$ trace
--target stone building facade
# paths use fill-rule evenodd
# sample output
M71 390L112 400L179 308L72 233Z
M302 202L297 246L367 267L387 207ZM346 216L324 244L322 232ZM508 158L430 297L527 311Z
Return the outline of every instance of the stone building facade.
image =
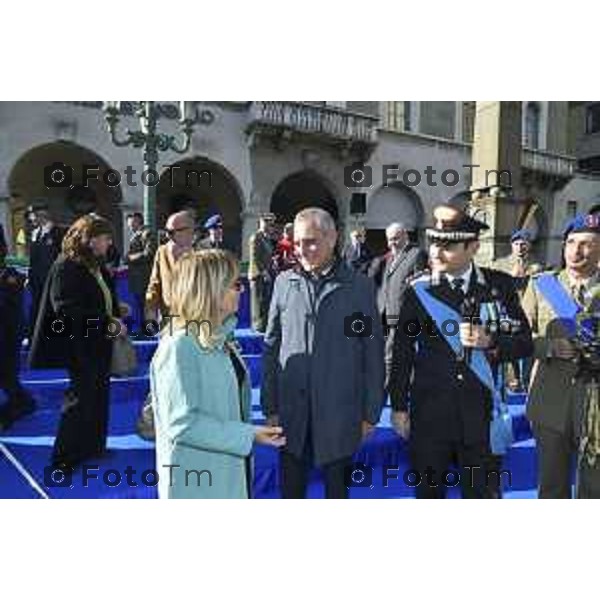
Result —
M384 227L393 220L405 221L418 239L431 221L432 208L451 197L464 198L474 182L472 162L476 111L476 102L350 101L324 102L197 102L193 106L198 118L189 149L183 156L169 150L160 155L157 181L147 174L146 183L156 183L158 226L175 210L188 207L195 208L199 221L216 212L223 214L226 238L247 258L247 240L255 229L258 215L267 209L276 213L282 222L291 220L296 211L308 205L321 205L334 214L344 235L357 224L366 226L371 244L382 249ZM141 148L114 146L108 134L101 102L0 102L0 219L13 245L27 206L38 198L46 200L57 221L67 224L79 213L94 210L109 217L116 226L119 246L125 238L124 214L142 208L143 165ZM526 102L522 104L521 151L518 194L526 199L527 225L537 232L537 253L554 262L560 253L560 231L566 218L575 211L589 210L600 204L600 180L593 169L595 122L590 125L589 107L595 103ZM159 131L179 136L179 111L177 102L160 102ZM55 164L65 164L73 170L70 186L48 187L43 175ZM122 102L120 130L139 128L132 103ZM122 180L116 186L113 171L118 172ZM84 182L85 166L92 177Z

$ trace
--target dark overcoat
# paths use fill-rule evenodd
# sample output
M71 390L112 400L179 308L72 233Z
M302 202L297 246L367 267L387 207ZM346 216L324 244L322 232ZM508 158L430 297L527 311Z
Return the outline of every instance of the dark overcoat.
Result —
M350 456L356 451L361 441L361 422L365 420L373 424L378 422L385 397L382 327L377 314L373 281L364 275L355 272L342 261L338 261L332 272L315 283L300 269L286 271L277 276L270 308L263 359L263 378L261 401L265 416L278 415L287 439L287 450L298 457L303 456L307 435L310 431L315 463L322 465ZM367 336L355 336L349 328L357 313L364 314ZM355 330L359 331L361 324L356 322Z

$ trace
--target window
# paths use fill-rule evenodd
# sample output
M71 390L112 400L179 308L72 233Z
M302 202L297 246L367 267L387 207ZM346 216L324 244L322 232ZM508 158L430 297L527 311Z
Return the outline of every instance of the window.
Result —
M463 121L462 129L463 133L463 141L469 143L473 143L474 138L474 134L476 110L476 102L472 101L463 102L463 109L462 113Z
M403 127L404 131L412 131L412 109L410 101L405 101L401 104L403 104Z
M600 103L596 103L589 105L586 109L586 134L592 134L600 132Z
M448 139L454 139L455 131L456 107L454 102L432 101L420 102L419 132L424 134Z
M411 131L412 112L411 107L412 103L409 101L388 101L385 108L386 112L386 125L388 129L395 131Z
M567 202L567 218L570 219L574 218L577 214L577 201L576 201L571 200Z
M525 125L524 138L523 142L526 147L534 149L539 148L540 128L540 108L538 104L534 102L529 102L527 105L525 115Z

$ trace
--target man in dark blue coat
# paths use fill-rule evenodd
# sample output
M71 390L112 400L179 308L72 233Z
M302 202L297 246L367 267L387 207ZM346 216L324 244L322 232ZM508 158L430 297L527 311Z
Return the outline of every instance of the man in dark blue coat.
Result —
M383 335L377 312L374 285L369 278L352 270L335 253L337 234L333 218L323 209L309 208L297 214L294 224L294 238L300 265L279 275L276 280L270 307L263 360L262 408L269 422L281 424L287 438L287 446L281 453L282 493L283 498L301 498L305 496L309 471L312 466L321 466L325 480L325 490L327 498L345 498L348 494L344 475L351 463L353 454L378 421L385 397L384 388Z
M32 301L30 319L30 332L34 330L44 287L50 268L60 253L63 234L60 228L55 225L51 218L46 205L38 205L33 212L33 221L35 228L32 233L30 248L30 265L28 283L31 293Z

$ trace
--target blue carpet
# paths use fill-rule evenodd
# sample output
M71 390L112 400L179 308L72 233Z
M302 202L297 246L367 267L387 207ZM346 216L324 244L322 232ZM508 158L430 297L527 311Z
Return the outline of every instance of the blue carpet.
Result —
M65 371L33 371L23 368L22 380L39 402L36 413L18 422L11 430L0 437L0 441L22 467L50 498L156 498L156 486L151 473L146 475L148 486L142 480L142 474L154 468L154 444L141 440L135 433L135 424L142 402L148 391L148 363L156 347L157 339L135 341L140 366L137 374L131 377L113 379L111 386L111 411L108 446L109 452L95 463L97 478L84 482L82 469L77 470L68 485L61 487L51 485L46 469L57 426L63 392L69 383ZM402 480L402 472L409 469L406 447L389 426L390 409L386 408L375 432L355 456L355 460L373 468L363 487L353 487L350 491L351 498L414 498L414 489ZM514 431L517 442L504 459L504 468L511 471L512 484L502 481L506 498L535 498L536 459L530 428L524 414L525 396L510 395L509 407L514 419ZM278 453L272 448L256 447L253 495L258 498L279 498ZM257 424L264 421L259 405L260 361L263 337L247 329L238 329L236 335L250 369L253 385L253 419ZM4 453L0 451L0 498L35 498L40 496ZM308 497L323 498L324 492L320 472L316 469L310 477ZM383 465L397 465L399 472L390 471L390 477L385 479ZM458 488L449 488L449 498L460 497ZM122 481L117 484L112 470L119 471ZM130 482L138 485L128 485L125 468L130 467Z

